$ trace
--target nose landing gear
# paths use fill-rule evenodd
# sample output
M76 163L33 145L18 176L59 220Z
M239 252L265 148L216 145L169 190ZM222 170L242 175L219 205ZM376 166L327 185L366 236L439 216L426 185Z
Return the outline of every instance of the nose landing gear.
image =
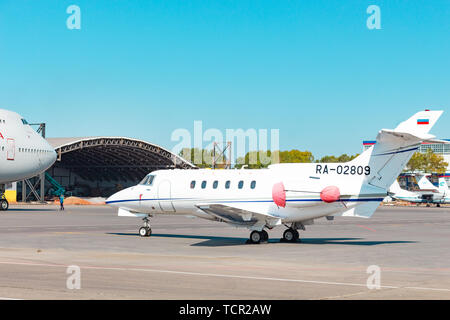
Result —
M139 235L142 237L148 237L152 234L152 230L151 230L149 221L148 217L144 217L146 218L143 218L144 224L144 226L139 229Z

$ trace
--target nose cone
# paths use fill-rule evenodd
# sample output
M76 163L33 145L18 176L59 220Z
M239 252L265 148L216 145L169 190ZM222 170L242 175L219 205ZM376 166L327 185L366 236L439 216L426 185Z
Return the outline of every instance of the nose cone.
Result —
M120 191L115 193L106 199L105 203L110 206L114 207L118 207L120 202L119 200L120 198L120 194L124 192Z
M112 195L108 198L106 199L105 203L108 205L115 207L123 207L125 203L126 204L131 200L133 187L129 188L127 188L123 190L117 192Z

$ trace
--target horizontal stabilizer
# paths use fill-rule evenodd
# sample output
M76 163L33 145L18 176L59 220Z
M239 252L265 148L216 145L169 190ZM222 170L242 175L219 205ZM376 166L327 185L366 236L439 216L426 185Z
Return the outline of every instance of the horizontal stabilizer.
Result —
M359 204L356 206L346 211L341 214L342 216L351 217L370 218L376 210L380 204L378 203L380 202L366 202L368 203Z

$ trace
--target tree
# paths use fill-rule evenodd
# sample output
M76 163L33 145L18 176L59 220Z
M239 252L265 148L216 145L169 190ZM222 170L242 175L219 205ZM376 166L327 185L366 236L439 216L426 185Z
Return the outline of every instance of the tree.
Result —
M310 151L302 151L294 149L289 151L275 151L271 152L270 150L266 151L253 151L249 152L243 157L238 158L237 161L236 168L240 168L244 165L247 165L249 169L254 169L265 168L269 165L275 163L310 163L314 161L314 157Z
M316 162L321 163L341 163L350 161L357 157L360 154L357 154L350 156L346 154L343 154L338 157L332 156L325 156L320 159L321 160L316 160Z
M437 154L432 151L432 149L428 149L426 153L422 153L418 152L414 153L407 165L404 171L410 171L414 172L419 171L426 173L436 173L441 174L445 173L448 166L448 163L444 161L444 159L442 155Z
M314 161L314 157L310 151L300 151L295 149L293 150L280 152L280 162L283 163L310 163Z

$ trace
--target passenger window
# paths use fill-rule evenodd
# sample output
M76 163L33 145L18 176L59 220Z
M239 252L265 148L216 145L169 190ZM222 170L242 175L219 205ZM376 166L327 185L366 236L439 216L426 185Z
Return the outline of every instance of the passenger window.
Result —
M206 188L207 182L206 181L202 181L201 188L204 189Z
M218 185L218 181L217 180L213 182L213 189L217 189Z
M251 189L255 189L256 185L256 181L252 181L251 184Z
M242 189L244 184L245 183L241 180L240 182L239 180L238 187L240 189Z
M195 187L196 181L191 181L190 186L191 189L194 189Z
M229 189L230 187L230 181L228 181L230 180L226 181L225 186L226 189Z

